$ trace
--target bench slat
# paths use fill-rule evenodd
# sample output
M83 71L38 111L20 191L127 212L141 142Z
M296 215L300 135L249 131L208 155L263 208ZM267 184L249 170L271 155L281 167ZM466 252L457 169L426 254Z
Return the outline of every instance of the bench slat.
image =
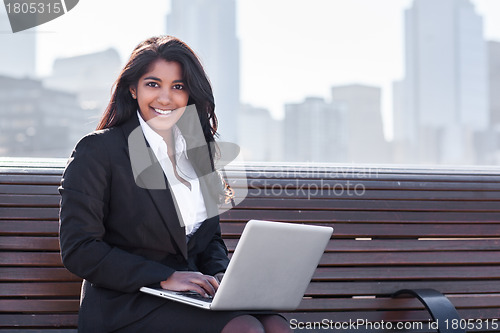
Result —
M293 221L297 222L304 221L313 221L319 223L324 222L347 221L366 222L389 223L400 223L404 222L411 223L444 223L448 222L453 223L468 223L472 222L477 223L499 223L499 214L494 212L425 212L421 211L417 212L413 211L402 212L382 211L359 211L354 214L348 211L343 211L303 210L295 208L286 210L267 209L252 210L236 209L226 212L225 216L236 221L247 221L250 216L255 219L279 220L285 218L289 221Z
M0 183L0 194L26 194L49 195L55 195L59 194L57 186L53 185L20 185L10 184L6 185Z
M500 239L463 240L465 239L455 240L420 240L404 239L406 240L397 239L379 240L381 239L369 240L332 239L327 244L326 252L370 252L374 251L378 252L409 251L463 251L486 250L500 250ZM230 252L234 251L239 239L225 239L225 243Z
M2 329L1 333L21 333L19 332L26 333L78 333L78 330L73 328L67 328L53 329L44 327L43 329L31 329L23 328L22 331L21 331L17 329Z
M79 315L75 314L7 314L0 314L0 327L34 328L37 327L76 327Z
M482 266L474 266L478 269L471 269L471 266L458 266L440 267L432 266L394 267L390 266L372 267L322 267L317 268L313 276L313 280L330 281L389 281L398 280L402 281L407 280L429 280L433 281L440 280L471 280L492 279L491 284L496 283L500 283L500 267Z
M6 194L0 194L0 207L54 207L58 208L60 201L60 195L30 195L24 194L20 195Z
M59 251L59 241L58 237L16 237L0 237L0 250L8 250L12 251L21 250L27 250L50 251Z
M267 193L260 189L250 189L248 192L248 198L259 198L263 199L280 197L283 198L295 198L313 200L338 199L361 200L410 200L431 201L454 200L458 201L462 200L469 201L500 201L500 194L498 190L486 191L453 191L435 190L431 191L421 190L410 190L406 191L396 190L380 190L366 189L361 196L356 196L345 191L339 195L328 191L301 191L303 190L294 191L290 190L287 192L278 188L273 194L272 190L267 191Z
M58 220L59 216L59 207L35 207L37 208L27 207L17 208L3 207L0 211L0 219L21 219L25 220L27 219L50 220Z
M302 210L321 210L336 211L340 210L351 211L419 211L446 212L459 212L463 211L474 212L500 212L500 207L497 201L468 201L460 200L454 201L448 200L434 201L399 200L395 199L390 201L386 200L371 200L363 199L351 200L332 198L319 199L315 200L286 198L267 198L265 201L260 198L248 197L238 205L238 209L275 209L282 210L289 209L296 210L298 206Z
M34 282L32 283L2 283L2 287L0 290L0 296L5 297L18 297L22 296L33 297L80 297L81 282L50 283L42 283Z
M7 252L2 254L2 259L1 266L31 266L40 267L44 266L55 267L62 267L62 263L61 258L59 253L30 252Z
M35 267L0 267L0 281L3 282L42 282L81 282L81 279L62 267L39 268Z
M321 265L341 266L366 266L377 265L382 266L405 265L405 266L418 265L440 266L445 265L478 265L478 270L481 264L500 264L500 251L449 252L428 252L373 252L368 255L364 253L325 253L320 262Z
M7 174L3 173L5 174L0 174L0 183L5 184L14 184L18 185L22 184L39 185L59 185L61 181L61 175L57 174L53 175L47 174L34 174L30 173L20 174Z
M414 252L408 253L394 252L374 252L369 255L354 253L325 253L320 262L321 265L337 266L371 266L376 265L380 266L399 265L433 265L437 266L446 265L470 265L493 264L500 264L500 251L477 251L473 252ZM28 252L7 252L2 255L2 266L61 266L62 264L59 252L58 253Z
M12 313L19 312L44 313L59 312L68 312L73 313L78 312L79 308L79 299L71 300L48 300L30 299L26 300L10 299L5 299L0 301L0 312L8 312Z
M301 223L332 226L334 229L333 238L362 238L369 237L400 238L437 238L441 237L452 238L459 237L472 238L479 237L496 238L500 237L500 224L493 223L489 224L476 224L472 223L468 224L463 223L451 224L413 223L409 224L391 223L357 223L353 222L347 223L340 222L330 223L316 223L309 221L291 221L288 219L279 219L283 222ZM236 237L241 234L246 221L237 223L232 221L228 222L226 214L220 226L225 237Z
M34 220L19 221L5 220L0 220L0 235L21 235L44 236L58 236L59 228L59 221L46 221L42 220L38 221Z
M345 281L341 283L337 282L317 282L315 281L311 282L306 291L306 296L321 296L325 297L346 296L353 296L392 295L395 291L403 289L420 289L429 288L438 290L444 294L457 294L500 293L500 284L498 280L460 280L451 282L449 281L403 281L398 280L394 281L376 281L376 283L363 281L357 282Z
M302 301L297 311L321 311L325 309L343 311L370 310L405 309L424 310L425 308L421 302L415 298L327 298L309 298ZM500 295L491 296L491 295L476 295L472 296L448 296L449 299L457 309L483 308L491 307L500 308Z
M346 191L350 189L353 191L361 186L366 190L379 189L388 189L392 190L397 189L400 191L413 190L417 191L423 189L427 191L431 190L450 191L476 191L480 192L497 190L500 186L500 182L485 181L481 182L451 181L424 181L420 180L410 181L402 179L397 180L371 179L366 178L364 179L313 179L307 178L303 179L299 178L295 179L276 178L264 179L259 178L255 179L249 179L247 188L256 190L265 189L275 190L274 197L279 189L288 190L298 189L299 191L324 189L331 190L331 193L339 193L343 190Z

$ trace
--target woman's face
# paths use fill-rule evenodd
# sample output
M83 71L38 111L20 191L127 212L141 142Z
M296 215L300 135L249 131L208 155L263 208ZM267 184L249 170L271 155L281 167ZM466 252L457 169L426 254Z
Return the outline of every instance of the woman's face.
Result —
M175 125L185 111L189 97L182 75L182 69L179 63L172 61L166 61L161 58L152 63L150 70L139 79L136 86L131 86L130 91L133 97L137 100L139 107L139 111L142 117L149 125L154 130L161 135L169 133L174 124Z

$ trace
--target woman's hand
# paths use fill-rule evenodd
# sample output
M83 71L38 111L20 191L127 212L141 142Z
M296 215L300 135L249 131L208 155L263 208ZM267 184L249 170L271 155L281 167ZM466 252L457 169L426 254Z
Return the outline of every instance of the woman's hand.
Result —
M212 276L208 275L204 275L200 272L182 271L176 271L166 280L161 282L160 284L163 289L175 291L194 291L198 293L203 296L214 296L219 284L216 279Z

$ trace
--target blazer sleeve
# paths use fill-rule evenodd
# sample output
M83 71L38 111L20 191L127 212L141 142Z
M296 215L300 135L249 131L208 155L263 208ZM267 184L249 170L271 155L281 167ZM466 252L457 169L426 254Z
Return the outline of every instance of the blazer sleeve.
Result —
M210 275L214 275L220 272L224 272L229 264L228 251L222 238L221 235L220 225L218 225L217 230L210 242L207 246L206 249L199 254L197 260L197 265L200 271L204 274Z
M104 241L105 231L104 221L107 215L109 199L112 194L111 186L112 168L103 138L96 133L85 137L78 143L71 156L65 169L59 191L61 195L60 224L60 244L62 260L66 268L73 273L99 286L123 292L136 292L142 286L154 284L167 279L175 270L159 263L112 246Z

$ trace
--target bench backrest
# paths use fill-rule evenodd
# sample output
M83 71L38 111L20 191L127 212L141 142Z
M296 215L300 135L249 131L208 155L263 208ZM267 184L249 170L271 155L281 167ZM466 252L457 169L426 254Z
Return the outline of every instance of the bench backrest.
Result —
M247 219L259 219L333 226L335 231L299 309L286 314L297 326L306 322L320 322L324 319L338 323L366 320L378 325L382 320L397 322L412 320L428 323L430 316L417 300L410 298L391 299L391 294L402 288L434 288L447 295L463 318L490 320L500 317L500 170L415 170L393 168L301 167L246 166L248 197L239 205L221 216L223 236L228 247L233 251ZM64 163L51 161L29 165L4 162L0 172L0 328L76 328L80 280L62 267L58 251L58 222L59 196L57 191ZM227 172L230 178L244 178L243 167L234 167Z

